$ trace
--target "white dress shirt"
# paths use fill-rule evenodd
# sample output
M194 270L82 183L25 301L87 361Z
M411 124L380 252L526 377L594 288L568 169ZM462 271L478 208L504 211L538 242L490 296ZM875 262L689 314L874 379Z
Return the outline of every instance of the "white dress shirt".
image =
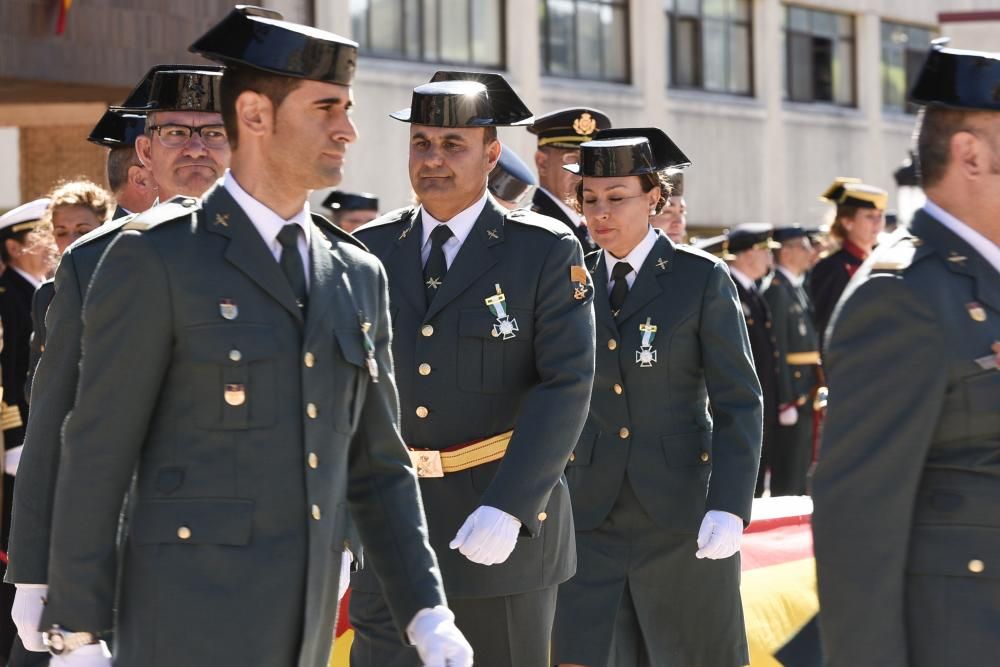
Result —
M31 284L33 288L37 289L42 283L42 280L37 277L18 268L15 266L11 265L9 266Z
M985 259L996 271L1000 273L1000 248L996 244L949 213L928 198L923 209L928 214L965 241Z
M789 270L782 266L777 265L776 268L787 280L792 287L799 287L803 285L805 278L805 274L798 276L793 275Z
M731 275L749 292L753 293L758 291L755 281L749 278L747 275L730 265L729 267Z
M304 233L299 235L297 244L304 266L307 289L310 283L310 259L309 250L311 239L311 223L310 208L308 199L301 210L289 219L285 219L254 198L241 187L228 168L223 178L223 186L245 213L261 236L276 261L280 261L282 246L276 237L285 225L292 223L299 225Z
M462 211L446 222L435 219L425 208L421 207L422 227L421 266L425 265L429 257L432 245L430 238L432 232L440 223L445 225L452 231L452 236L444 243L443 248L447 267L450 268L463 243L470 233L476 221L487 204L488 196L485 190L483 196L471 206Z
M608 286L609 292L613 286L614 281L611 277L615 265L620 262L626 262L633 268L625 277L630 290L633 285L638 273L656 242L659 233L653 228L649 226L646 236L624 258L618 259L606 250L603 251L608 273Z
M574 210L563 201L541 186L539 185L537 189L554 201L573 224L578 227L582 225L582 216Z

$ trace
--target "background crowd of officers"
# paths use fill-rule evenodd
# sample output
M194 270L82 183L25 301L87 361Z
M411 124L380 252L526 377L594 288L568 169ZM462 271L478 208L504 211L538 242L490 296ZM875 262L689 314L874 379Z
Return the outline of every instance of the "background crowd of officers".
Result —
M337 602L351 574L352 666L464 665L509 666L743 665L748 660L739 594L739 539L755 496L809 495L829 398L822 351L845 288L886 236L887 192L842 176L820 195L835 210L831 226L746 223L712 238L688 238L683 169L692 162L657 128L618 128L601 110L580 106L533 116L501 76L441 71L392 118L410 124L412 204L384 215L377 194L333 191L322 201L334 224L310 214L305 194L339 183L342 153L356 137L346 110L356 51L351 41L286 22L266 9L236 9L191 48L226 66L154 66L120 106L110 108L87 139L107 148L107 188L72 180L0 217L2 371L4 607L0 649L12 667L49 663L71 667L108 665L107 644L119 665L245 665L318 667L325 662ZM497 139L496 127L520 127L538 137L533 169ZM314 144L313 124L334 139L327 153L299 161L293 151ZM973 322L998 319L979 302L965 306ZM170 570L150 547L184 560L184 570ZM301 531L293 520L298 504L307 508ZM340 378L318 380L317 366Z

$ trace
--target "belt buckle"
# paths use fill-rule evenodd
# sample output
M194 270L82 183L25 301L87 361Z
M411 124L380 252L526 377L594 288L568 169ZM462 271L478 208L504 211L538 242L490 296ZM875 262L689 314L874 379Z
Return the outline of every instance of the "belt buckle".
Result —
M418 478L442 478L444 475L440 451L434 450L412 450L408 450L411 463L416 471Z

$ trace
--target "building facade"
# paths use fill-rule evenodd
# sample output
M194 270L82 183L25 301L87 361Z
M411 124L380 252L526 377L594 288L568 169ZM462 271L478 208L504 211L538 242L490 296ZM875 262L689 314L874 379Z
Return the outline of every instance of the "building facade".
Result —
M406 165L408 126L388 118L388 113L409 105L411 90L439 69L471 69L502 72L536 113L581 103L605 110L617 126L658 126L666 130L693 160L685 185L690 225L717 228L749 221L819 225L830 211L816 197L836 175L852 175L894 191L893 172L908 152L915 116L904 97L932 38L953 34L955 47L994 49L1000 10L995 0L488 0L287 0L262 3L288 16L357 39L363 48L355 94L360 141L349 150L345 189L378 193L386 210L406 204L410 197ZM72 8L65 35L56 38L37 12L51 3L40 0L4 0L0 14L0 32L18 32L3 14L18 6L22 14L10 18L35 21L36 34L4 35L0 43L0 148L19 151L15 176L10 165L0 166L0 210L39 192L32 136L70 117L81 140L104 104L117 100L150 64L197 61L185 48L196 35L231 6L226 0L175 0L168 4L145 0L89 0ZM531 163L534 150L532 138L524 129L503 128L500 138ZM2 91L12 81L30 94L20 100ZM22 52L17 40L32 42Z

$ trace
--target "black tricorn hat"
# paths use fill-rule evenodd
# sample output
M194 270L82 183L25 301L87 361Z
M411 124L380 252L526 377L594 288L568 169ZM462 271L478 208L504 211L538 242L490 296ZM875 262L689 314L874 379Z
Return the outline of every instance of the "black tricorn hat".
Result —
M965 109L1000 111L1000 53L953 49L947 48L948 38L941 38L933 41L925 62L910 92L909 99L914 104Z
M531 112L501 75L489 73L446 71L437 71L429 83L414 87L410 107L390 114L392 118L408 123L440 127L470 127L513 126L530 124L533 119Z
M378 210L378 199L376 195L368 193L351 193L334 190L329 193L322 203L323 206L329 209L338 211L361 210Z
M144 133L145 125L145 116L140 114L132 114L108 109L92 130L87 140L92 143L110 148L130 147L134 146L136 138Z
M773 240L773 226L767 223L746 223L737 226L727 234L727 241L724 248L726 253L725 260L737 253L755 248L762 249L775 249L781 246Z
M192 65L178 65L176 66L157 66L147 74L148 86L145 79L121 106L110 107L114 111L144 114L157 111L189 111L215 113L221 112L220 90L223 68L218 66Z
M532 186L537 185L537 180L533 172L523 160L512 150L506 144L502 144L501 154L497 164L491 172L488 179L488 189L494 196L509 202L518 202Z
M539 148L546 146L561 148L577 148L581 143L591 140L598 131L612 128L612 124L607 115L599 110L586 107L571 107L553 111L535 118L534 122L527 128L530 133L537 135Z
M618 128L600 131L592 141L581 144L581 163L562 166L566 170L581 176L598 177L614 177L638 175L657 172L670 168L678 169L690 166L691 162L666 134L657 128Z
M773 240L778 243L783 243L801 238L805 238L809 236L809 231L798 225L793 225L775 228L772 234Z
M228 65L252 67L282 76L320 81L347 86L352 84L357 62L358 44L341 36L309 26L286 21L279 12L248 5L236 5L231 12L192 44L189 50L212 60Z

